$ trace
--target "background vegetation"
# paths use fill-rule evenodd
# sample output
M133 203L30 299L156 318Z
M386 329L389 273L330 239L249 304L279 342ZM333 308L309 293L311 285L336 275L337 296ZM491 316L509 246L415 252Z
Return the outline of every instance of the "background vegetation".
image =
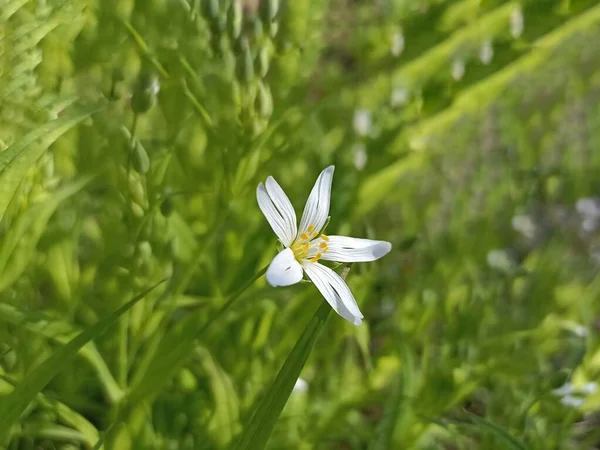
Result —
M186 449L261 448L267 437L269 449L593 449L600 443L599 341L600 181L600 7L592 0L410 0L259 0L0 0L0 444L10 449ZM269 175L275 176L299 211L318 173L328 164L336 164L329 231L391 241L394 250L379 262L354 266L347 279L367 320L357 328L333 314L323 324L322 298L310 283L274 290L261 278L249 284L275 253L275 238L255 202L255 186ZM281 415L264 398L284 404L299 373L304 381L292 392ZM281 384L272 383L287 357L295 365L282 373Z

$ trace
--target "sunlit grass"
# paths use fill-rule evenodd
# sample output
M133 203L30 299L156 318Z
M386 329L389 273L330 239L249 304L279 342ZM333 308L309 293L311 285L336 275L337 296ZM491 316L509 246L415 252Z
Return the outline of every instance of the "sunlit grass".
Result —
M600 442L598 426L600 355L597 342L600 248L600 153L600 11L592 0L548 3L526 0L520 3L459 1L379 2L190 1L0 0L0 448L16 449L399 449L592 449ZM358 328L334 313L309 280L286 287L271 288L263 275L280 248L256 200L257 185L271 175L284 187L298 217L318 174L335 164L327 233L390 241L393 250L382 259L362 264L329 266L344 276L364 318Z

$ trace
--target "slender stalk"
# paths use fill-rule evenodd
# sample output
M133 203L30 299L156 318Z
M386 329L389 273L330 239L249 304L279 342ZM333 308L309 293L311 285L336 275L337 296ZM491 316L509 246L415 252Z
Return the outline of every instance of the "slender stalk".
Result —
M269 266L265 266L236 291L229 296L227 300L216 313L211 320L199 329L195 326L196 318L190 315L183 327L183 333L175 332L168 334L157 344L156 348L152 353L152 358L145 361L145 366L141 372L136 373L138 379L133 381L128 398L120 405L113 425L123 423L130 423L130 432L134 435L141 431L133 423L133 418L143 406L142 402L151 403L154 397L159 393L175 372L186 360L192 352L196 344L196 340L226 313L240 296L256 281L264 274ZM112 438L117 431L112 425L106 432L106 439ZM102 436L97 446L105 440ZM165 372L164 368L169 368Z
M232 446L232 450L259 450L265 447L280 415L285 405L319 335L326 322L332 308L323 300L317 310L292 349L270 387L259 401L254 413L246 425L240 437ZM350 264L342 270L341 278L345 279L350 271Z
M252 284L266 273L268 266L264 266L260 271L255 274L253 278L249 280L241 287L237 291L230 295L228 299L207 324L198 331L198 335L202 335L203 333L207 331L211 324L217 321L235 302Z
M117 366L117 381L122 389L127 388L128 368L128 335L130 319L130 311L123 315L119 321L118 330L118 343ZM135 138L138 121L138 114L134 113L128 149L126 183L127 201L126 208L129 208L131 201L131 195L130 180L132 164L132 159L135 142Z

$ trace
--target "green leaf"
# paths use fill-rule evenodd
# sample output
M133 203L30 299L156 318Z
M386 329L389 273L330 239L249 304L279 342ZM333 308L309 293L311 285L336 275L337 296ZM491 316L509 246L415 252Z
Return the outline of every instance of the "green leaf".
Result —
M28 265L34 253L38 242L46 227L48 221L54 212L61 203L84 187L92 179L88 177L66 185L55 192L41 203L30 209L11 226L2 241L0 248L0 292L3 291L19 278Z
M273 383L263 397L258 408L244 429L239 440L234 448L238 450L258 450L264 448L301 372L331 310L330 306L323 301L291 351Z
M79 432L85 438L84 442L90 447L98 441L99 435L98 431L93 424L89 422L86 418L68 406L55 399L49 398L39 392L36 399L40 406L46 410L53 411L58 417L62 423L71 427ZM2 374L2 370L0 367L0 387L7 386L10 392L14 387L14 383Z
M61 136L102 107L94 104L94 106L81 109L71 114L66 114L35 129L17 141L0 153L0 221L2 221L7 208L12 199L15 192L28 171L36 162L48 147Z
M71 340L65 346L58 349L47 359L28 374L20 384L16 386L13 392L0 400L0 442L4 441L15 423L33 400L55 376L75 358L79 350L89 342L105 333L121 316L129 310L150 292L164 282L163 280L138 295L117 310L105 317L93 326L84 331Z
M65 345L74 337L82 332L73 325L65 321L54 320L45 314L38 312L23 311L12 305L0 303L0 324L5 323L20 326L37 335L51 340L56 343ZM116 402L123 396L122 391L114 379L109 369L97 348L94 342L90 342L81 348L78 354L83 359L95 370L98 378L106 394L111 401Z
M213 439L220 448L230 443L236 432L236 427L239 427L239 401L232 380L224 370L218 364L206 348L200 347L197 351L203 371L207 375L214 401L214 412L208 425L208 429Z
M527 450L527 447L510 434L505 430L481 417L468 411L465 411L472 423L483 432L487 432L497 437L505 444L507 449L523 450Z
M393 380L390 392L385 407L383 416L376 429L374 438L369 448L371 450L385 450L393 447L393 438L396 429L400 428L404 431L402 427L406 425L410 417L412 410L412 406L409 399L412 393L417 389L415 377L415 367L413 355L401 335L400 338L400 353L402 366L399 372Z

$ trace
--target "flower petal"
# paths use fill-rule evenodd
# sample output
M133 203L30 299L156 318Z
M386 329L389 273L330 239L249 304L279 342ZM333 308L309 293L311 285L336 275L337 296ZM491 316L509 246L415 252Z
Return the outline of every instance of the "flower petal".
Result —
M309 226L313 226L315 231L320 231L327 219L329 212L331 188L334 170L334 166L332 165L323 170L319 176L312 190L308 199L300 222L299 233L308 233Z
M294 240L296 232L295 227L293 229L289 226L289 222L286 211L279 210L263 184L264 183L259 183L257 190L257 200L260 208L273 230L281 242L286 246L290 246ZM282 199L278 198L278 203L281 203ZM293 220L295 221L295 214Z
M339 275L329 268L317 263L307 263L303 264L304 269L309 277L333 309L342 317L355 325L360 325L364 316L362 315L354 298L349 288L345 282Z
M266 189L268 194L276 208L284 219L286 230L290 239L290 244L295 239L297 232L297 220L295 211L289 199L283 190L273 177L269 176L266 181Z
M341 236L328 236L327 247L327 251L323 254L322 259L324 260L340 262L364 262L376 260L386 255L391 249L391 242L357 238Z
M276 255L267 269L266 276L267 282L274 287L281 286L287 286L298 283L302 279L303 275L302 267L295 258L293 252L290 248L286 248Z

